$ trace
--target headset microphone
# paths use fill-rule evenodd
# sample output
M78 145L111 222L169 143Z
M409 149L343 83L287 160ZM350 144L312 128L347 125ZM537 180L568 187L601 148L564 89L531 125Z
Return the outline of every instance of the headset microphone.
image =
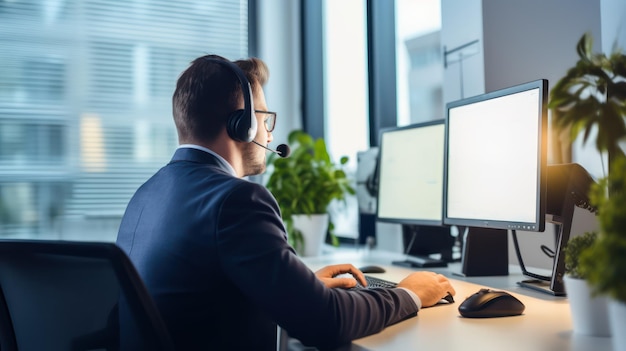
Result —
M288 145L284 144L279 144L276 149L280 154L281 157L288 157L290 154L290 148Z
M274 153L278 154L279 156L284 158L289 156L290 154L290 150L289 146L285 144L281 144L277 146L276 150L271 149L262 145L254 140L251 142L265 149Z

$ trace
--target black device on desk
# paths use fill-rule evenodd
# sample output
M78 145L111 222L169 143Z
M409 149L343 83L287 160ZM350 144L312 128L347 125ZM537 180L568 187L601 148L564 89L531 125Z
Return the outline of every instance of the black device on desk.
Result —
M518 285L559 296L566 295L563 278L565 273L565 260L563 250L569 240L575 211L578 207L597 215L597 208L591 205L587 194L595 182L589 173L581 165L575 163L548 165L546 220L557 225L558 233L555 242L552 273L549 277L532 273L526 270L519 246L516 231L512 231L514 245L522 273L532 279L520 281Z
M482 289L468 297L460 304L458 309L460 314L464 317L475 318L482 318L501 317L521 315L525 309L525 305L518 299L507 292L487 289Z
M385 129L381 131L378 164L377 185L377 220L383 222L397 223L402 225L402 238L406 259L391 264L414 267L446 267L448 262L452 261L452 256L455 239L450 232L450 227L443 225L442 216L444 130L444 119L422 123ZM440 258L432 258L432 254L438 254ZM376 233L380 237L386 233Z
M385 273L386 271L383 267L375 265L368 265L360 267L359 266L359 270L363 273L365 274L372 273Z

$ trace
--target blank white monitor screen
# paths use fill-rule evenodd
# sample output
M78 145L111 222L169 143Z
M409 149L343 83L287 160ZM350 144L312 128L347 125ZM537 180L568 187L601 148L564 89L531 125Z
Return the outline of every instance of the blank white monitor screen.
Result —
M445 127L444 120L438 120L404 127L385 130L381 132L379 161L377 218L382 221L406 224L442 225L443 169Z
M546 149L544 133L546 122L545 98L547 91L547 81L541 80L448 104L446 121L447 125L444 224L468 225L506 229L519 229L531 231L543 231L545 216L544 210Z

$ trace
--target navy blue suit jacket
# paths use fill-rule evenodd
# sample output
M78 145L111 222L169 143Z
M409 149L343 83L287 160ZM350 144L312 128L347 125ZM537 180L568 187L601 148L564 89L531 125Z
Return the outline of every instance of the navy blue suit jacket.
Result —
M179 350L226 349L276 350L276 323L304 343L322 348L332 348L354 339L379 332L387 326L416 315L417 307L407 292L400 289L376 289L357 291L327 288L299 258L288 243L277 203L269 191L261 185L232 176L220 164L214 156L201 150L182 148L176 151L170 163L161 169L138 189L128 205L119 230L117 244L129 255L154 299Z

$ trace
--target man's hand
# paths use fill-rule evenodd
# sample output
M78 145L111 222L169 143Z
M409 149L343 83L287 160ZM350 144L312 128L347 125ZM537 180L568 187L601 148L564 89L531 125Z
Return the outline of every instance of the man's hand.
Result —
M327 266L315 272L316 276L329 288L344 288L346 289L355 287L358 279L361 285L366 286L367 284L362 272L352 265L350 264L341 264L337 265L333 265ZM355 278L334 278L338 275L347 273L349 273Z
M411 274L398 283L398 287L406 288L414 292L420 299L422 303L422 307L427 307L435 305L437 303L449 293L453 296L457 294L447 278L441 274L433 273L435 272L419 271Z

